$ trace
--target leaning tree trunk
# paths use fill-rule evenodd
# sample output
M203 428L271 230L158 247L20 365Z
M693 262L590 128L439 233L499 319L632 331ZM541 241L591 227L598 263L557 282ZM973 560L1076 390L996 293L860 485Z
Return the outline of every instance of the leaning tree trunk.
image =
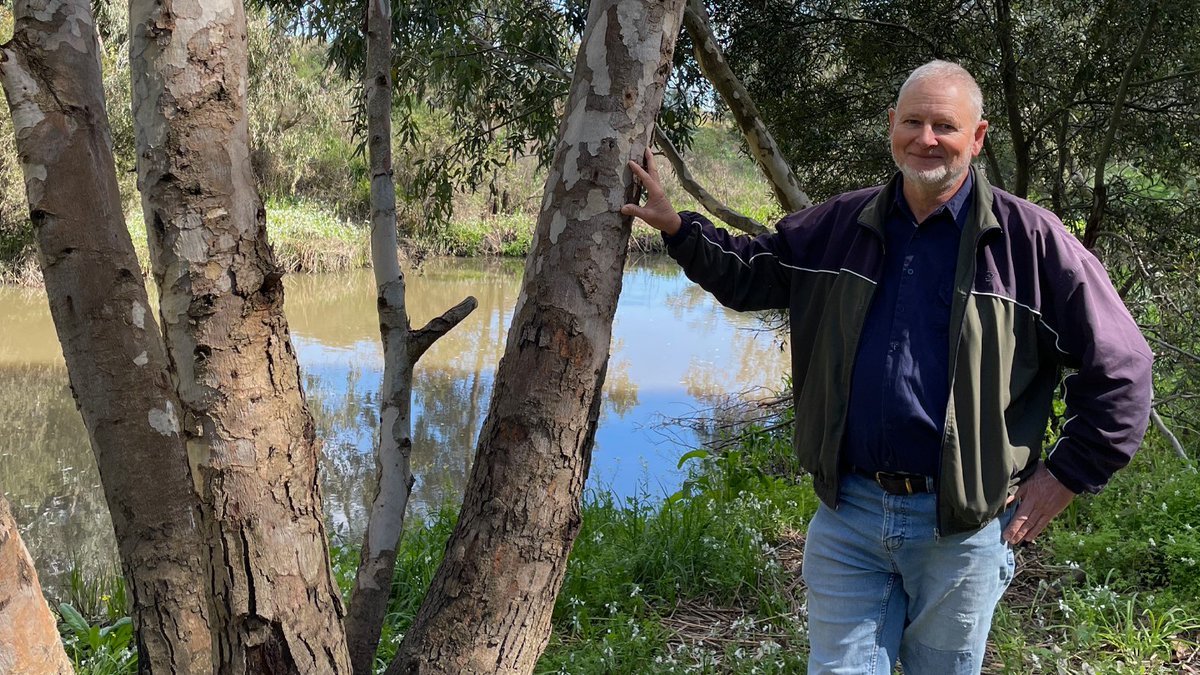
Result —
M580 500L590 458L630 226L618 209L636 196L626 161L643 157L658 112L680 22L683 1L595 0L591 4L569 98L525 274L458 522L428 593L388 673L529 673L549 639L552 609L581 520Z
M703 0L687 0L684 25L695 46L695 56L704 75L713 85L729 108L753 156L768 180L779 204L787 212L795 212L812 206L811 199L803 192L790 166L764 122L748 91L730 68L712 31Z
M377 483L346 620L346 632L354 674L371 675L389 598L397 547L413 482L410 464L411 447L411 401L414 365L427 348L469 314L477 304L471 296L417 332L411 330L405 303L405 280L398 261L396 208L391 149L391 103L392 99L391 54L392 25L390 0L368 0L366 73L364 78L368 127L368 145L371 174L371 243L384 361L384 370L380 395L380 427L376 451Z
M131 63L139 180L167 348L177 374L183 426L211 556L210 593L216 670L221 673L332 673L349 671L341 597L332 577L317 472L319 453L313 422L302 393L298 367L283 311L282 273L267 242L263 207L254 184L249 158L246 101L247 62L245 18L241 0L134 0L130 6Z
M0 53L0 76L11 109L44 281L75 397L90 438L110 510L133 611L141 672L211 672L212 660L206 594L195 582L208 576L197 523L197 500L189 477L186 450L178 422L179 403L170 379L161 335L149 309L146 291L122 212L103 91L98 42L88 0L18 2L14 38Z
M32 560L20 536L6 499L0 494L0 673L11 674L66 675L74 671L63 648L55 620L43 595Z

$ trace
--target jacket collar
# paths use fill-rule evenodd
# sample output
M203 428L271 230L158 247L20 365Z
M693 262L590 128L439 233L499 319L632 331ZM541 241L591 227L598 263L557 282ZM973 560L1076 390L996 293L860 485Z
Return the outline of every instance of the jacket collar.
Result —
M972 167L973 186L972 191L973 207L963 228L963 235L969 237L975 242L985 231L1001 228L992 210L993 198L993 191L983 172ZM859 214L858 223L875 231L881 239L885 239L885 223L890 208L895 201L895 191L901 186L900 173L896 172L892 177L867 204Z

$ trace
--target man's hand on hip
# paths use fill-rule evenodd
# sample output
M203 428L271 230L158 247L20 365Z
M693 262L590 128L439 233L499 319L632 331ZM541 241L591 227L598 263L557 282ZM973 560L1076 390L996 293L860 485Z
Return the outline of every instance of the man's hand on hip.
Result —
M632 159L629 165L634 174L634 179L643 185L646 196L645 205L627 204L620 209L623 215L636 216L652 227L669 235L675 234L681 228L681 220L665 195L653 158L652 151L648 147L645 152L645 169Z
M1040 461L1032 476L1020 485L1014 498L1020 501L1012 520L1003 533L1004 540L1013 545L1033 541L1045 528L1052 519L1065 509L1076 494L1061 484Z

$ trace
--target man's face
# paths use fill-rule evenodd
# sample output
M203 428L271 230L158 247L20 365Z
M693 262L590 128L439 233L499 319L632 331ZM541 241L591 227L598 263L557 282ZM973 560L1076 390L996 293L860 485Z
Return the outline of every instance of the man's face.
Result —
M975 112L964 87L953 80L929 78L913 84L901 95L896 108L889 111L891 149L894 161L912 187L937 195L957 186L969 168L971 160L980 153L988 123L984 120L975 121Z

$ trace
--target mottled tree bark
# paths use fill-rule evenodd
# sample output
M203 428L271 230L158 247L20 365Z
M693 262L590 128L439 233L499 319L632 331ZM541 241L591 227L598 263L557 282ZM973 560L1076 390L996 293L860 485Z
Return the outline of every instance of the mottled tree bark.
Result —
M591 5L562 126L507 343L457 525L429 591L388 673L530 673L549 639L551 612L564 575L568 554L580 526L580 500L589 465L630 225L618 209L635 198L627 160L642 158L658 112L680 22L683 1L595 0Z
M791 168L765 124L751 96L729 66L712 31L703 0L687 0L684 25L695 46L695 56L704 75L713 85L729 108L754 158L768 180L779 204L789 213L804 209L812 205L811 199L803 192Z
M55 619L43 595L31 557L20 537L7 500L0 494L0 674L15 674L65 675L74 671L61 643Z
M160 290L160 315L182 407L182 422L211 557L210 593L216 670L221 673L337 673L350 671L339 592L332 578L317 472L319 450L283 312L282 273L266 240L265 216L249 165L246 100L246 30L242 0L134 0L130 5L131 62L139 180L155 278Z
M354 674L371 675L390 593L398 543L413 482L410 460L412 447L411 402L414 365L427 348L465 317L477 306L474 297L468 298L419 331L411 330L405 302L405 281L397 256L396 208L391 149L391 102L392 98L391 57L392 22L390 0L368 0L366 73L363 81L367 102L369 160L371 171L371 245L384 358L384 370L380 395L380 425L376 451L377 483L346 620L346 632Z
M141 673L209 672L213 669L206 597L197 581L207 576L185 446L178 422L179 403L170 379L161 335L153 318L131 240L123 218L104 99L98 42L88 0L18 2L14 38L0 53L0 75L11 110L50 308L63 350L73 392L93 448L111 515L132 605Z

